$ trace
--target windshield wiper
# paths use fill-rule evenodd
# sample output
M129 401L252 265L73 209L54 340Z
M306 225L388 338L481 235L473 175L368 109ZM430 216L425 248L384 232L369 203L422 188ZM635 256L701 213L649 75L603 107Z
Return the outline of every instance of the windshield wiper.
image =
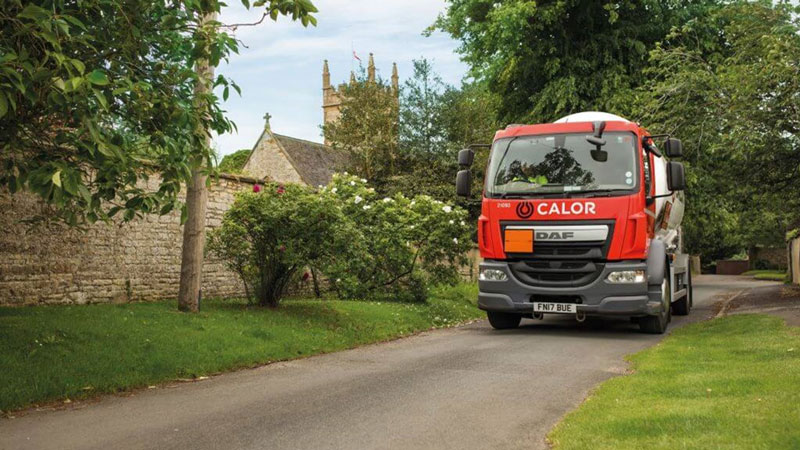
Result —
M508 192L498 193L494 194L493 198L498 198L502 199L511 198L538 198L561 197L565 194L562 190L558 192Z
M616 188L618 189L598 189L594 190L580 191L570 192L568 196L571 197L583 197L587 198L602 197L607 197L611 196L614 192L628 192L629 189Z

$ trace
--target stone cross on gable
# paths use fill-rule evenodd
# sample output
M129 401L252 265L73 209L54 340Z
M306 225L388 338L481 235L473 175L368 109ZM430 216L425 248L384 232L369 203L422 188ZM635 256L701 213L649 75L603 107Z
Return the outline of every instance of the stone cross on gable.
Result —
M264 124L265 129L270 129L270 124L271 114L267 113L265 113L265 115L263 117L265 121L265 126Z

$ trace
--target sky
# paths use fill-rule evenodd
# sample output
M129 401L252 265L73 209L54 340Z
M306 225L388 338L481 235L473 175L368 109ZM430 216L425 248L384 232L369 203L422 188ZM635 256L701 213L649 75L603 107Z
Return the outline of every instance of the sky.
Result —
M325 59L329 61L332 85L347 81L352 68L358 68L359 62L352 57L354 50L366 66L369 53L374 53L377 74L388 80L393 62L397 62L401 84L412 74L412 60L423 56L433 61L435 69L446 83L458 84L468 70L454 51L458 44L448 36L438 32L427 38L421 34L445 8L444 0L313 0L319 11L316 15L318 26L305 28L282 17L276 23L268 19L258 26L238 28L235 35L243 44L238 55L232 55L229 63L220 65L218 72L234 80L243 89L240 97L233 91L223 106L238 128L238 132L215 137L214 145L221 156L245 148L252 148L263 129L265 112L271 115L271 129L277 133L321 143L322 105L322 66ZM223 10L219 20L225 24L256 22L261 16L261 11L245 9L238 0L230 0L231 6Z

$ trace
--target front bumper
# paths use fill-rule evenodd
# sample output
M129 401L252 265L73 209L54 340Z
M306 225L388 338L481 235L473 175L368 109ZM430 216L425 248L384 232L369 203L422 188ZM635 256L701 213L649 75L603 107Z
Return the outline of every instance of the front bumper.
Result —
M660 286L650 287L649 292L647 283L617 284L607 283L606 278L610 272L622 270L647 270L645 261L611 262L606 263L600 275L593 281L583 286L575 287L552 287L534 286L521 282L510 269L508 261L490 261L480 263L480 269L492 269L504 271L509 279L505 281L479 281L479 294L478 305L481 310L527 314L532 314L532 298L536 296L536 301L545 301L562 302L557 297L574 296L574 301L578 303L577 310L587 315L629 316L634 317L659 314L662 309Z

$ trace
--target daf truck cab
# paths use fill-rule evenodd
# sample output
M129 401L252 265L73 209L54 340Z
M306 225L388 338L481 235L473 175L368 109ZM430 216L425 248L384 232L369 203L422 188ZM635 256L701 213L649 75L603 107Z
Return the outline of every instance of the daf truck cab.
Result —
M587 112L567 116L554 123L531 125L511 125L497 132L490 148L477 231L477 240L482 258L479 271L479 308L486 311L490 324L496 329L516 328L523 318L541 319L546 314L568 314L583 322L587 316L630 317L645 333L664 333L673 314L687 315L692 307L692 284L688 256L682 253L680 225L684 209L685 172L682 163L667 160L683 156L681 142L664 135L654 136L638 124L615 115L599 112ZM456 182L457 194L469 197L474 151L470 148L459 152L460 169ZM655 145L663 138L663 150Z

